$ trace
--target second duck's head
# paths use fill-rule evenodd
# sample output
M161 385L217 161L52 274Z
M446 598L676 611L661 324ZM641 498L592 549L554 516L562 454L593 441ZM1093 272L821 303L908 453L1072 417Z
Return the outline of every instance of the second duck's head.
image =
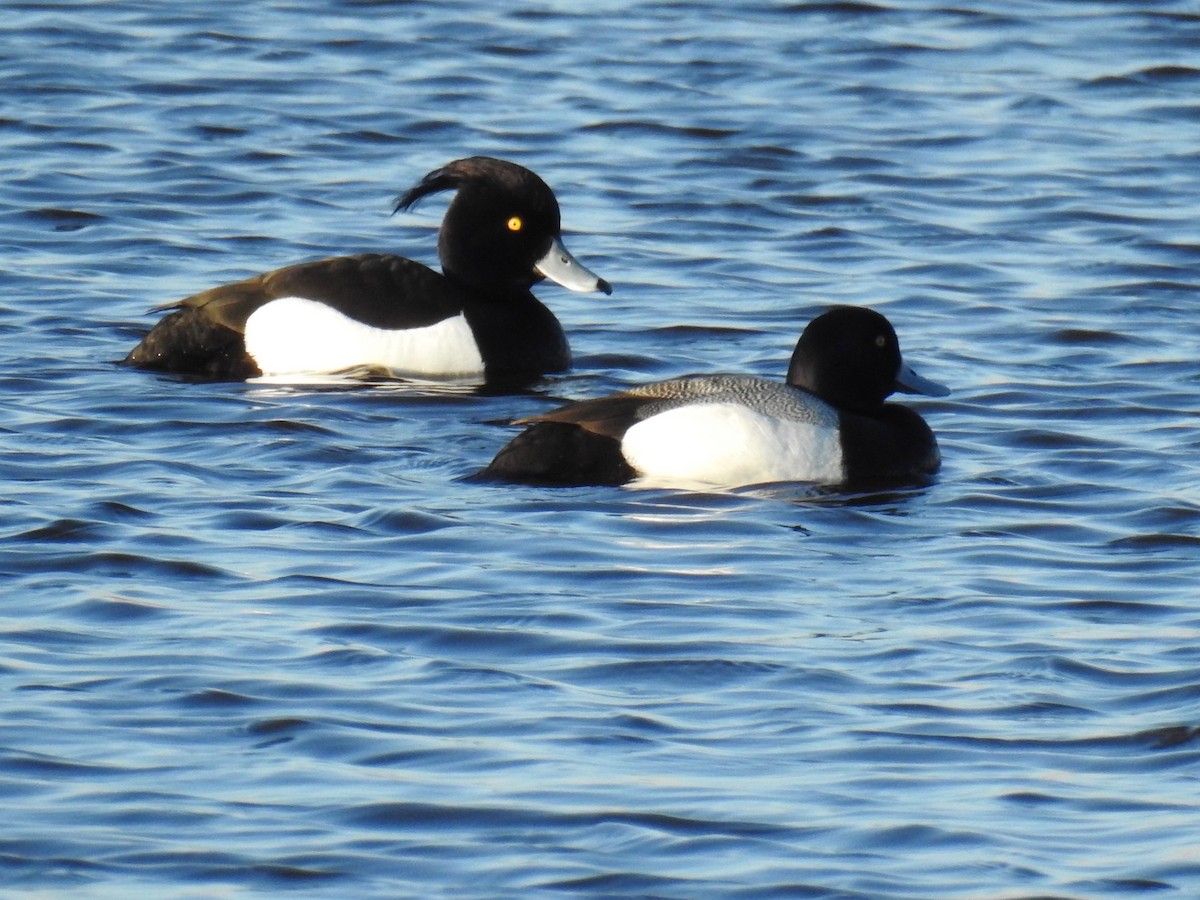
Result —
M841 410L868 415L878 410L889 395L897 391L944 397L948 392L948 388L917 374L903 362L896 333L888 320L878 312L860 307L839 306L831 309L812 320L804 330L794 350L787 375L788 383L807 390Z

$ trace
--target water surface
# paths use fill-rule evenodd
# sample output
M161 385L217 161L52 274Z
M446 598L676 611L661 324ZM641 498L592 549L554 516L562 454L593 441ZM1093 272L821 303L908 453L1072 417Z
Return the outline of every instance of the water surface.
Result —
M0 662L0 883L20 896L553 896L931 898L1192 896L1200 892L1200 614L1200 387L1195 303L1200 259L1200 11L1193 2L749 3L440 4L419 1L267 4L11 3L3 16L0 352L4 638ZM154 320L149 307L267 268L330 254L388 249L432 263L444 197L389 219L392 199L434 166L480 152L531 166L558 191L571 250L617 288L611 298L538 288L565 325L577 358L574 371L518 396L414 385L199 384L113 366ZM945 464L933 483L887 493L838 493L789 484L721 493L495 486L469 480L514 431L504 423L558 401L700 370L780 376L802 325L829 303L869 304L893 319L912 364L955 390L948 398L911 400L938 433Z

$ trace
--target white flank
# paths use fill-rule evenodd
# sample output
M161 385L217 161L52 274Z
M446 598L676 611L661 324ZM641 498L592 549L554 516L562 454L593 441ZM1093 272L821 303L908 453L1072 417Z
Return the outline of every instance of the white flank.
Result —
M483 362L470 328L462 314L425 327L393 330L376 328L357 321L320 302L289 296L263 305L249 317L245 330L246 349L265 375L337 372L357 367L382 367L397 373L438 377L477 375L483 373Z
M844 479L840 442L836 423L816 424L773 417L736 404L711 403L686 405L665 411L633 425L626 433L621 448L629 464L643 476L639 483L669 486L690 483L729 487L779 481L838 482Z

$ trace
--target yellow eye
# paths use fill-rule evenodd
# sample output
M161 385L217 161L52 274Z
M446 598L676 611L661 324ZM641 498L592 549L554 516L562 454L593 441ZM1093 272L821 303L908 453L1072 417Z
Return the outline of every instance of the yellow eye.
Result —
M523 220L517 216L512 216L507 222L508 229L513 232L517 232L521 230L523 226Z

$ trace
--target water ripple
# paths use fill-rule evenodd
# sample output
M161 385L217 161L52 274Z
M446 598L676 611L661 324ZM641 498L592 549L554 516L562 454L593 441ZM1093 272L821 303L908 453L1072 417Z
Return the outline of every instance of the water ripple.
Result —
M138 892L167 897L302 890L357 896L581 894L878 897L1194 895L1200 880L1186 837L1195 831L1200 625L1194 602L1200 529L1196 361L1197 15L1183 3L942 7L882 2L532 4L507 10L357 0L317 11L306 4L169 6L16 4L4 17L3 218L0 561L6 587L0 855L10 889L32 894ZM571 248L617 285L610 299L537 287L570 334L576 367L519 395L371 379L307 384L212 385L115 367L164 302L277 265L339 253L392 250L434 264L442 198L390 219L390 198L447 159L479 152L515 158L555 186ZM781 378L801 325L830 302L874 305L896 322L908 359L955 390L947 399L910 399L937 431L945 466L936 479L900 490L851 492L777 484L721 494L482 485L472 479L525 415L646 380L713 369Z

